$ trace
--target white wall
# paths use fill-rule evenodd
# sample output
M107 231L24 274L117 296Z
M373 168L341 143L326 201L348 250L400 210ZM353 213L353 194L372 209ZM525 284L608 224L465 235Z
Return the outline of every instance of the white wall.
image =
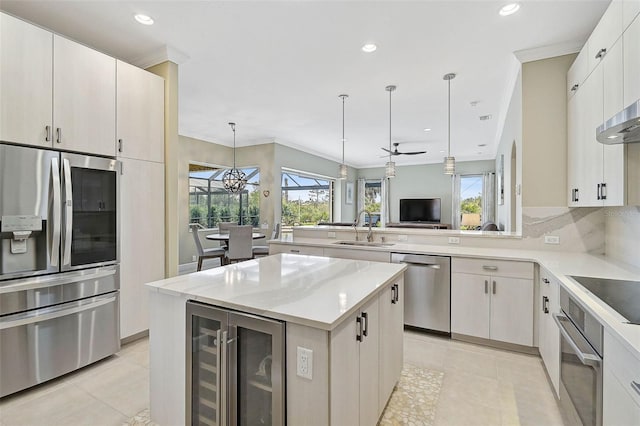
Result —
M522 154L522 75L519 71L509 105L497 152L495 170L499 170L500 157L504 156L504 204L496 206L496 222L500 228L508 232L522 232L522 224L521 220L522 210L521 199L514 190L516 184L521 184ZM516 167L515 174L512 173L511 155L515 144L516 156L515 162ZM512 215L512 209L516 211ZM514 224L512 217L516 219Z
M399 222L399 200L405 198L441 198L441 222L451 224L452 198L452 177L443 173L443 165L439 163L425 165L403 166L396 166L396 177L391 179L389 187L390 207L390 222ZM495 171L494 161L489 160L482 161L456 162L456 172L462 174L476 174ZM384 175L384 167L378 168L359 169L357 177L368 179L381 179Z

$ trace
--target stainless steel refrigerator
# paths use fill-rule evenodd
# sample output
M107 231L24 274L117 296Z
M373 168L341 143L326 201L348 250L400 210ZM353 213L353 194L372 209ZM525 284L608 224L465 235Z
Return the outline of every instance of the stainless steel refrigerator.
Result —
M188 301L187 306L186 356L187 362L186 373L187 379L186 424L214 426L227 425L284 425L286 416L285 403L285 323L274 320L215 307L197 302Z
M0 397L10 394L69 372L119 351L119 214L118 210L119 164L118 160L0 143Z

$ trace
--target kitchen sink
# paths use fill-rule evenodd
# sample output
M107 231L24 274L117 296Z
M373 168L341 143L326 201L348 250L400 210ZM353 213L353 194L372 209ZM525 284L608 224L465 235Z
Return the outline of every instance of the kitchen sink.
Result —
M394 245L394 243L373 242L359 241L338 241L333 244L339 245L352 246L378 247L389 247Z

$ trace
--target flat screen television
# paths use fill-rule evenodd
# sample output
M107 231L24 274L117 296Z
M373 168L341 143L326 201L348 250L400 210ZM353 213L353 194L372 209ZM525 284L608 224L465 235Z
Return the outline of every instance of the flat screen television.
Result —
M429 199L400 199L400 222L419 222L440 223L441 219L441 198L431 198Z

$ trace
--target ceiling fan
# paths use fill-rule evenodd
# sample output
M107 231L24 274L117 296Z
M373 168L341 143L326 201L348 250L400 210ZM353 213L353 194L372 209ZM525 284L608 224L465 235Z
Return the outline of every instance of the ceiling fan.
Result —
M397 143L393 143L394 148L393 152L388 149L383 147L381 149L389 153L389 154L393 156L402 155L413 155L424 154L428 151L421 151L403 152L399 152L398 150L399 142L395 142Z

